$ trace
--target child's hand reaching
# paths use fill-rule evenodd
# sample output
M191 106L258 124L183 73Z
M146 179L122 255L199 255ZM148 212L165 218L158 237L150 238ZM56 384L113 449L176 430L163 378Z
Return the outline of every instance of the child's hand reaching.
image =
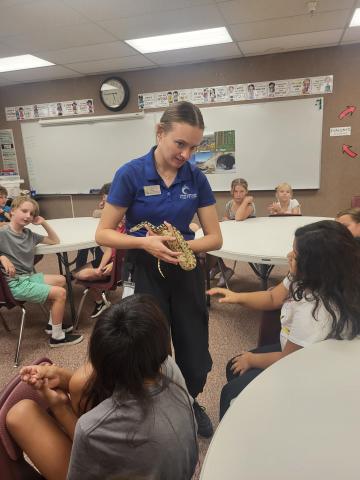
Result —
M207 294L211 296L219 294L223 296L219 299L219 303L239 303L239 294L232 291L224 288L220 288L216 287L217 288L212 288L206 292Z

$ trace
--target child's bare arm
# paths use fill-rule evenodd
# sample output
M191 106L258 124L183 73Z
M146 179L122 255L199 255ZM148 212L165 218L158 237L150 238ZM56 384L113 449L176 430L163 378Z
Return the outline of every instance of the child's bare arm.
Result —
M57 234L53 229L46 221L43 217L39 216L38 216L34 218L33 223L35 225L42 225L42 226L45 230L47 232L47 236L44 236L42 243L50 245L52 245L60 243L60 239Z
M7 275L11 276L9 277L14 277L16 272L15 267L11 261L4 255L0 255L0 262L2 265Z

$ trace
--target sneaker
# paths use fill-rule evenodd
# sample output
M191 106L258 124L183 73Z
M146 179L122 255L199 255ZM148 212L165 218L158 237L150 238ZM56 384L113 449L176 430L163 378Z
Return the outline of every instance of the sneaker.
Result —
M62 339L55 339L51 337L49 341L49 343L50 347L54 348L63 346L74 345L80 343L83 339L83 335L65 334L65 337Z
M103 301L100 303L95 302L95 306L93 311L91 315L91 318L95 318L99 316L102 312L109 308L112 305L108 302L109 303L106 303Z
M231 268L226 268L225 273L225 274L226 281L229 281L232 276L233 276L234 272ZM222 274L217 284L217 287L225 287L226 285L226 283L223 275Z
M197 401L194 399L193 406L194 413L198 428L198 434L203 437L210 438L213 434L213 426L211 421L206 411L205 407L199 405Z
M73 325L64 325L63 323L62 329L64 333L69 333L73 331ZM52 325L48 323L44 331L48 334L51 335L52 333Z

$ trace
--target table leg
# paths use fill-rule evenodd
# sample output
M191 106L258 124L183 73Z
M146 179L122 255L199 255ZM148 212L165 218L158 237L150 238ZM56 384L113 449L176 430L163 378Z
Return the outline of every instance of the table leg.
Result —
M257 276L261 279L261 282L262 290L267 290L268 286L268 279L272 270L273 270L274 266L274 265L251 263L249 261L249 265Z
M70 266L73 262L69 263L68 259L68 255L66 251L61 253L57 253L59 265L61 265L61 270L59 271L62 271L62 266L64 266L65 271L65 275L68 293L69 305L70 305L71 317L73 325L75 324L76 318L76 314L73 295L72 284L72 279L70 270Z

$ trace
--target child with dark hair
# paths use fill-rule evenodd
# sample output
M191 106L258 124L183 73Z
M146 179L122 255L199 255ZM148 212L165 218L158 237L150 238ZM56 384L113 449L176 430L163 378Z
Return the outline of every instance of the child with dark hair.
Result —
M103 250L99 246L89 249L83 249L78 252L75 263L75 272L87 265L89 250L92 254L94 259L90 262L92 268L97 269L99 268L102 261L103 255ZM109 192L111 186L111 182L109 183L105 183L101 188L99 194L101 195L101 199L96 209L93 210L92 216L95 218L100 218L106 202L107 196Z
M74 373L54 365L25 367L20 371L22 380L37 389L46 399L55 419L31 400L22 400L9 411L6 419L8 428L12 436L47 480L77 480L84 477L88 480L115 478L133 478L191 480L198 458L198 452L194 414L191 406L192 400L187 392L184 380L174 361L168 356L169 332L166 318L153 298L148 295L137 294L126 298L106 311L98 320L91 335L89 346L89 362Z
M220 303L238 303L246 307L261 310L275 310L281 307L281 325L280 340L278 344L258 348L249 352L243 352L229 361L227 368L227 383L222 390L220 405L220 418L224 415L232 400L258 375L266 368L287 355L299 349L328 338L341 339L352 339L360 334L360 250L357 243L347 228L335 221L324 220L296 229L293 250L288 255L290 271L283 281L272 290L248 293L237 293L224 289L215 288L208 291L210 295L221 294Z

